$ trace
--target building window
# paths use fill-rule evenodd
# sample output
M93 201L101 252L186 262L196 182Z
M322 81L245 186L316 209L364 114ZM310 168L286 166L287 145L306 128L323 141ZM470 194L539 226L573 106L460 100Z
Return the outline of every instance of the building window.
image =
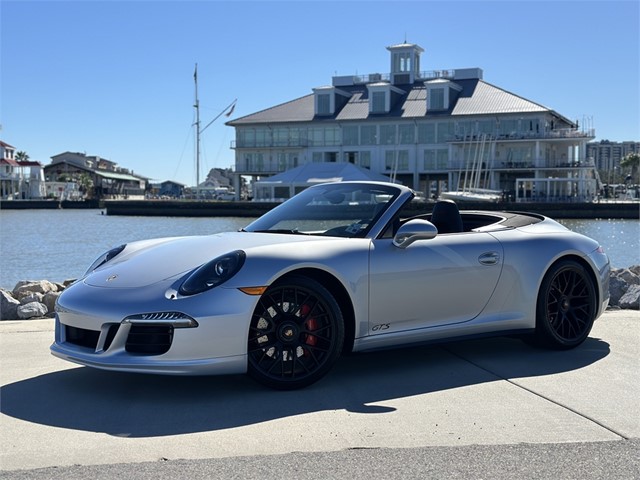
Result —
M255 132L256 140L256 146L260 147L271 146L271 139L270 130L265 128L257 128Z
M330 106L330 94L319 94L316 96L317 100L317 115L331 115Z
M424 171L431 171L436 170L436 151L431 149L424 150L423 167Z
M448 149L426 149L424 152L423 166L425 171L440 171L448 169Z
M358 162L358 152L344 152L344 159L345 163L357 164Z
M397 152L398 158L398 170L405 171L409 170L409 152L406 150L401 150Z
M321 152L313 152L312 157L312 162L315 163L322 163L323 161L323 153Z
M385 170L390 171L407 171L409 168L409 155L407 150L395 151L391 150L385 152Z
M285 199L290 198L290 191L288 186L286 187L274 187L274 198L280 198Z
M279 153L277 154L278 164L278 171L282 171L286 170L287 163L286 160L286 154L284 153Z
M366 126L361 126L360 129L361 145L377 145L377 127L374 125L368 125Z
M309 138L311 146L324 146L324 128L309 128Z
M361 151L359 157L359 165L364 168L370 169L371 167L371 152L369 151Z
M399 53L393 53L393 72L411 72L411 56L410 52L403 52Z
M438 122L437 127L437 134L436 143L444 143L454 138L454 126L453 122Z
M274 146L287 146L289 142L289 128L274 128L273 131Z
M448 167L448 149L440 149L437 151L436 162L436 168L439 170L446 170Z
M380 145L392 145L396 144L396 125L380 125Z
M340 145L340 127L337 126L333 127L328 127L324 129L324 144L329 146L333 146Z
M238 130L237 143L238 141L238 147L255 147L256 144L255 139L255 130L251 129Z
M373 92L371 100L371 113L386 113L386 92Z
M444 88L432 88L428 90L428 110L445 110L445 101Z
M478 121L478 126L480 134L481 133L491 134L495 133L497 125L496 121L494 120L480 120L482 121Z
M435 127L435 123L425 123L418 125L418 143L423 144L435 144L436 142Z
M385 170L390 171L394 169L395 163L395 151L386 151L385 154Z
M415 131L413 123L408 125L398 125L399 143L402 144L414 144Z
M344 126L342 129L343 140L343 144L347 146L354 146L359 144L358 140L358 136L359 130L357 126Z

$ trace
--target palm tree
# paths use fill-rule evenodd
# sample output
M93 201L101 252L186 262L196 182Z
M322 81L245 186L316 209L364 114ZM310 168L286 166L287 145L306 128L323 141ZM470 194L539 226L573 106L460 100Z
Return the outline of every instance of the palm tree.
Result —
M26 152L22 151L18 151L15 156L15 160L19 162L25 162L29 160L29 156Z
M630 153L623 157L619 165L624 168L631 168L631 174L632 182L638 184L638 171L640 164L640 154L636 153Z
M83 192L86 197L91 197L93 192L94 183L91 177L86 173L82 173L77 180L80 187L80 191Z

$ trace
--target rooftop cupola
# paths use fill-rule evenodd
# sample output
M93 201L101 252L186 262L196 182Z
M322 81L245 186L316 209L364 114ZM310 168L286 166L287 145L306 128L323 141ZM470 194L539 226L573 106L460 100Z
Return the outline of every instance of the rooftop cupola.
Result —
M406 43L386 47L391 53L391 67L390 71L391 79L391 83L395 85L412 84L419 77L420 67L420 54L425 51L419 45Z

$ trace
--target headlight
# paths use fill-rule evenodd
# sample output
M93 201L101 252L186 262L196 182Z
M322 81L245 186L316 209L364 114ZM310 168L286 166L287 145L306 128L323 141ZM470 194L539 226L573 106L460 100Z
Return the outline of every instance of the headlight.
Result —
M104 264L110 261L124 250L127 244L123 244L108 251L103 254L97 258L87 270L84 275L86 275L90 273Z
M179 288L179 293L183 295L193 295L210 289L220 285L232 277L239 271L243 264L246 256L245 252L239 250L217 258L207 263L202 265L188 275L186 279Z

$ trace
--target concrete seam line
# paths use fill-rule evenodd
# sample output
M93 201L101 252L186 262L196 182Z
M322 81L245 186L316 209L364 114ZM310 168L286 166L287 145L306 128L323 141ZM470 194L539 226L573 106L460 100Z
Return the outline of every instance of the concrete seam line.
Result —
M629 440L630 438L599 421L585 414L578 411L570 406L566 405L535 391L484 367L447 348L441 348L451 354L496 377L503 380L516 387L526 391L562 408L563 408L597 425L625 440Z

